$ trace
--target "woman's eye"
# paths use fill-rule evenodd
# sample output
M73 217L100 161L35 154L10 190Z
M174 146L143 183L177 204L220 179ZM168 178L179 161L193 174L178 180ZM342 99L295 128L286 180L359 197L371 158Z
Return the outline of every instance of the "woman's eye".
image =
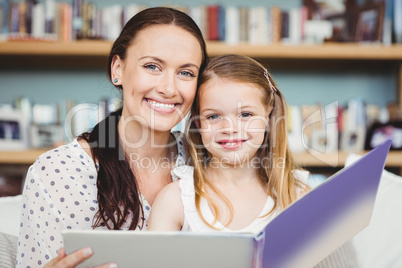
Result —
M195 77L195 76L192 72L186 71L183 71L179 72L180 75L188 77Z
M153 64L148 64L144 65L144 68L147 69L154 71L160 71L159 67Z
M248 112L244 112L242 113L241 113L240 117L246 118L247 117L251 117L252 115L252 114Z
M211 115L206 117L208 121L209 120L215 120L219 119L219 116L214 114L215 115Z

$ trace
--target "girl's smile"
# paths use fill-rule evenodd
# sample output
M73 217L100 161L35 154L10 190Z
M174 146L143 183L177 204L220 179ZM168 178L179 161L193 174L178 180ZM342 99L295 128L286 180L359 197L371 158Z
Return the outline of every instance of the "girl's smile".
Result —
M223 147L225 149L230 150L234 150L239 148L248 140L244 139L236 139L230 140L225 139L221 140L218 140L217 143Z

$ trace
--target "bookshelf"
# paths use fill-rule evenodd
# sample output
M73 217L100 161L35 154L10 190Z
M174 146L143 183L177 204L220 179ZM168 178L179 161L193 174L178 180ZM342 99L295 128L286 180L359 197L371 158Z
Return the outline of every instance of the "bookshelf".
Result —
M254 45L248 44L228 45L226 43L217 41L209 41L207 44L208 53L211 57L229 53L241 54L253 57L266 58L299 59L311 59L328 60L332 59L341 60L375 60L402 61L402 44L395 44L388 46L377 44L341 43L330 43L321 45L317 44L285 45L278 44L266 45ZM106 57L111 47L112 43L108 41L87 41L65 42L24 41L23 41L11 41L7 42L0 42L0 58L12 55L17 56L54 56L58 57L69 56L94 57Z
M331 43L320 45L283 45L279 44L265 45L252 45L248 44L228 45L223 42L207 42L208 53L211 57L229 53L243 54L256 58L285 61L290 66L299 60L306 60L321 67L324 62L347 64L351 61L358 62L363 65L369 62L373 64L393 64L397 73L399 83L397 88L399 105L402 105L402 45L383 46L379 44L335 43ZM21 41L5 42L0 42L0 61L3 68L9 64L22 67L43 65L63 68L67 66L81 66L103 68L112 43L108 41L86 41L66 42ZM307 153L301 153L293 155L297 162L304 166L312 166L325 167L332 163L336 166L343 166L348 153L344 152L325 155L328 161L324 162ZM33 149L25 151L0 151L0 164L32 164L38 156L47 150ZM388 166L402 168L402 152L390 152L386 165Z
M374 64L391 64L394 66L398 76L397 101L402 106L402 44L395 44L388 46L377 44L341 43L328 43L321 45L317 44L293 45L283 45L279 44L265 45L252 45L248 44L228 45L223 42L211 41L207 43L208 53L211 57L231 53L247 55L252 57L279 61L287 68L295 64L323 65L327 67L336 67L340 65L347 66L352 62L356 64L364 65L369 63ZM47 66L63 68L66 67L75 67L104 68L110 48L112 44L110 41L92 41L85 40L73 42L16 41L10 42L0 42L0 68L9 67L36 67ZM299 62L303 59L303 63Z

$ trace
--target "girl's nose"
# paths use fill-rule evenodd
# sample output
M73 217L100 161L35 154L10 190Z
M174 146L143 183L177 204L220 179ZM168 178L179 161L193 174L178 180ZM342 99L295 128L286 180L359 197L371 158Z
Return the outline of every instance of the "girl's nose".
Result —
M228 116L226 117L224 117L222 121L222 132L225 133L237 133L241 124L240 120L237 120L239 119Z

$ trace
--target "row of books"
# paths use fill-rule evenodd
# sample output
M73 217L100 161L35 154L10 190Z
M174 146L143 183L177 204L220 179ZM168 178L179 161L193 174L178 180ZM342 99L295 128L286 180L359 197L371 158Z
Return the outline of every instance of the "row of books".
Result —
M30 147L36 148L43 147L52 147L53 144L64 143L70 141L80 134L90 130L102 119L121 105L119 99L115 98L103 98L97 103L78 103L74 100L68 99L55 103L49 104L40 104L34 103L26 97L18 97L15 101L13 105L7 104L0 105L0 117L3 122L18 122L19 127L24 135L28 137L25 142ZM21 114L21 116L13 116L17 113Z
M117 38L122 28L131 17L148 6L132 4L125 7L117 4L102 8L98 8L93 2L81 0L72 0L72 4L53 0L38 1L34 0L26 0L18 2L7 0L0 0L0 27L4 40L27 39L72 41L79 39L98 39L113 40ZM207 40L214 40L225 41L229 43L248 42L252 43L265 44L271 41L278 42L284 38L289 39L295 42L301 42L303 29L302 22L306 16L306 8L296 8L290 11L283 11L278 7L243 7L215 5L204 5L202 6L174 6L190 15L199 26Z
M16 2L11 0L0 0L0 25L2 40L46 40L73 41L79 39L92 39L115 40L118 36L122 28L131 17L148 6L136 4L125 6L117 4L100 8L93 2L82 0L73 0L69 3L65 2L56 2L56 0L25 0ZM199 26L207 40L216 41L224 41L230 44L236 44L242 42L247 42L253 44L265 44L278 42L291 43L311 42L318 43L332 36L333 32L333 22L326 20L308 20L308 7L302 6L285 10L278 6L258 6L252 7L212 4L207 5L181 6L174 6L190 15Z
M373 138L367 135L374 124L383 124L397 120L392 104L387 107L381 107L372 104L368 105L360 98L352 98L344 107L337 102L331 103L324 106L320 104L313 105L291 106L288 107L288 119L289 140L290 150L294 152L313 151L322 153L334 152L340 150L354 152L360 152L367 149L367 139Z

